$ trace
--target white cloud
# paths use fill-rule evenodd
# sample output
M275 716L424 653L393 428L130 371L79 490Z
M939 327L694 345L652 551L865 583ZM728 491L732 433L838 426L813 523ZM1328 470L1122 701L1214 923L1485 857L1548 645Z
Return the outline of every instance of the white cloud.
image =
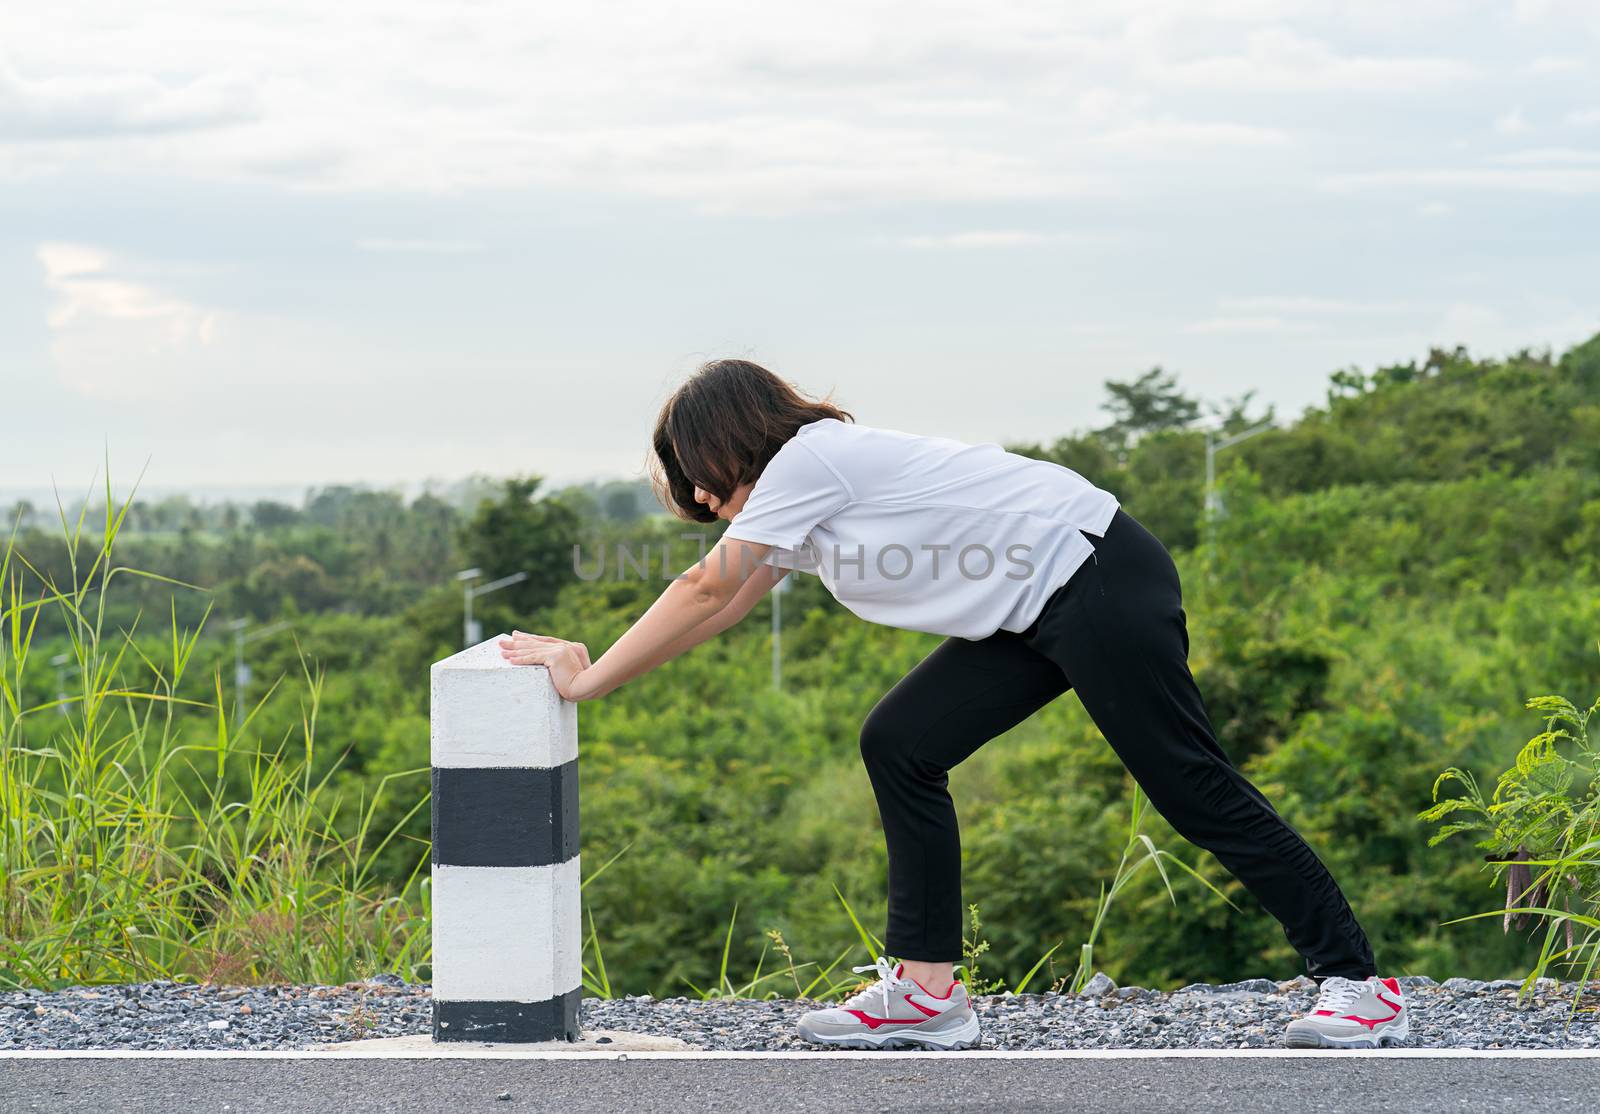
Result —
M1152 154L1167 152L1176 146L1199 146L1209 148L1220 146L1269 146L1287 143L1291 138L1290 133L1282 129L1221 122L1188 121L1170 118L1145 121L1114 129L1089 137L1087 142L1119 148L1138 148ZM1184 152L1184 157L1190 157L1191 152Z
M1493 157L1491 161L1498 164L1515 166L1566 165L1589 165L1600 164L1600 149L1561 148L1529 149L1501 154Z
M1203 335L1293 335L1324 332L1331 326L1328 318L1415 314L1419 307L1405 301L1371 301L1311 295L1222 296L1217 300L1218 316L1185 324L1182 328L1183 333Z
M1269 27L1248 33L1242 53L1205 56L1149 69L1148 78L1198 88L1286 92L1343 92L1392 96L1398 92L1433 89L1462 83L1477 75L1473 66L1461 60L1424 55L1415 56L1353 55L1339 54L1323 42L1284 27Z
M1549 191L1595 194L1597 167L1576 154L1600 133L1600 103L1584 71L1551 60L1593 55L1582 6L1545 6L1520 25L1503 7L1448 0L822 0L776 7L734 0L426 3L421 0L280 0L245 5L169 0L118 17L100 0L55 0L27 8L28 32L5 37L0 68L0 176L10 226L64 249L0 289L0 308L34 317L1 339L0 368L59 398L53 374L96 405L54 407L62 421L0 438L0 468L31 476L72 437L99 439L101 422L205 469L302 476L502 467L534 450L552 468L633 469L660 367L680 352L750 351L839 382L883 413L905 405L904 375L933 373L959 385L977 353L1001 352L1023 388L1040 351L1058 368L1027 415L997 403L960 421L1060 430L1107 379L1193 352L1214 356L1205 390L1215 398L1260 385L1283 402L1319 397L1323 369L1417 354L1433 343L1511 346L1594 325L1600 290L1568 207L1545 204ZM486 450L482 422L441 431L439 382L517 403L528 420ZM603 451L572 416L615 402L618 373L644 384ZM866 208L846 219L699 221L681 211L780 214ZM508 291L551 289L560 295L508 313ZM1528 132L1496 137L1492 121L1516 105ZM159 245L160 262L121 253L131 243ZM1560 291L1571 307L1533 305L1537 290ZM740 264L754 258L771 274L752 286ZM178 405L184 420L160 423L149 407ZM1083 251L1104 226L1117 251ZM435 266L494 254L495 267ZM181 256L230 270L217 282Z
M357 247L364 251L380 253L454 254L476 253L483 250L483 245L479 242L459 240L367 238L357 241Z
M1227 316L1192 322L1183 326L1182 332L1193 334L1237 335L1242 334L1288 334L1309 332L1318 329L1319 325L1313 322L1299 321L1276 315L1256 315L1252 316Z
M1112 86L1095 86L1080 93L1076 98L1074 107L1081 118L1092 123L1113 124L1129 119L1148 102L1149 96L1133 90L1122 89Z
M196 353L214 344L221 315L141 283L118 277L112 256L101 249L80 244L46 243L38 246L36 256L43 267L45 286L58 297L48 314L51 355L66 386L81 394L101 398L137 398L149 391L177 385L178 372Z
M1529 67L1532 73L1543 75L1574 72L1584 68L1584 63L1582 59L1570 56L1540 56L1531 62Z
M1600 317L1590 305L1578 305L1568 298L1530 294L1522 299L1490 305L1476 302L1457 302L1444 305L1429 327L1431 344L1464 344L1477 354L1505 354L1530 346L1549 345L1556 353L1593 336L1600 327Z
M1022 151L1008 150L932 128L882 128L841 119L746 116L715 123L703 122L588 129L530 136L530 152L507 169L528 171L549 182L575 188L604 183L608 189L686 201L707 212L747 211L772 214L897 201L1027 200L1109 191L1090 175Z
M1447 168L1380 171L1335 175L1323 180L1324 188L1334 191L1364 190L1390 188L1453 188L1563 194L1587 194L1600 192L1600 169L1535 167L1494 169L1472 168Z
M16 139L65 140L194 131L247 121L254 116L254 97L238 78L225 74L205 74L185 82L170 85L146 73L100 72L26 80L0 57L0 134Z
M1600 36L1600 10L1589 0L1517 0L1512 8L1518 21L1528 25L1560 24L1566 31L1585 29L1592 34Z
M1232 314L1339 314L1384 313L1403 311L1414 308L1407 303L1391 302L1373 302L1313 296L1269 296L1225 297L1218 300L1218 307Z
M226 311L173 293L166 281L185 275L192 281L215 272L215 266L167 263L152 265L83 243L48 242L37 245L34 255L42 267L44 287L53 297L45 318L50 359L64 388L85 399L134 405L165 411L181 406L215 414L245 408L258 415L311 389L323 398L336 389L361 387L372 366L386 366L393 381L393 353L385 355L386 365L353 345L337 328L254 312Z
M1520 107L1498 115L1493 122L1494 129L1498 134L1507 135L1514 135L1521 134L1529 130L1529 126Z
M1067 242L1080 242L1093 237L1082 233L1062 232L1044 232L1021 230L974 230L951 233L911 235L883 238L896 246L915 249L944 248L1002 248L1031 246Z
M1226 151L1281 148L1325 115L1285 113L1264 91L1330 95L1456 90L1478 75L1472 63L1440 53L1446 12L1421 1L1400 17L1378 0L1297 4L1282 0L1236 0L1199 7L1181 0L1085 0L1077 4L1000 0L984 5L914 0L822 0L788 9L712 0L665 6L637 0L531 6L498 0L467 6L357 0L332 8L315 0L284 0L268 8L175 0L123 21L104 20L96 0L59 0L32 13L36 33L7 43L11 65L2 90L0 172L10 175L83 171L264 182L298 190L439 192L540 187L672 200L706 212L784 213L887 204L1027 201L1120 195L1138 163L1185 159L1190 179L1236 173ZM1374 28L1404 40L1379 50L1329 29ZM35 136L19 154L17 135Z

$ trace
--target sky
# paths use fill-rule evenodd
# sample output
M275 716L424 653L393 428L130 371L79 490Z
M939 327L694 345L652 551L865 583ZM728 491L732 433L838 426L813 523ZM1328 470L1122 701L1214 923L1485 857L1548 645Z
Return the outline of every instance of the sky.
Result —
M0 494L103 484L107 462L117 492L368 484L396 487L472 475L542 474L551 484L641 475L659 406L702 360L750 358L871 425L975 441L1044 441L1103 423L1104 382L1163 366L1191 393L1218 402L1252 390L1285 418L1324 400L1330 372L1420 359L1435 344L1492 356L1545 345L1559 352L1600 329L1600 6L1587 0L1514 2L1207 0L730 3L719 0L626 3L152 0L145 5L0 0Z

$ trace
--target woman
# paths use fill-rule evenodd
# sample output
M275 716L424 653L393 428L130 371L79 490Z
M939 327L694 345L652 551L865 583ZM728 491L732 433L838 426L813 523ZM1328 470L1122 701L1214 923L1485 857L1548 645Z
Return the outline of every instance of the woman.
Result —
M546 665L563 698L594 699L737 623L778 580L796 568L816 574L844 607L866 620L947 637L875 704L862 727L859 745L877 801L889 854L886 950L901 962L878 957L876 983L836 1007L804 1014L800 1035L815 1043L856 1047L900 1044L962 1049L979 1041L978 1022L952 969L961 952L960 847L946 773L982 745L1071 689L1155 806L1181 835L1215 855L1279 921L1321 989L1312 1013L1289 1024L1285 1043L1302 1047L1377 1046L1404 1038L1408 1019L1398 981L1377 978L1370 945L1334 880L1309 847L1229 761L1215 738L1187 663L1188 639L1177 571L1166 549L1107 493L1067 468L982 445L863 426L832 404L807 400L767 369L743 360L718 360L701 367L664 405L654 435L653 476L662 501L681 518L729 523L715 547L679 578L597 662L576 642L518 632L500 644L511 663Z

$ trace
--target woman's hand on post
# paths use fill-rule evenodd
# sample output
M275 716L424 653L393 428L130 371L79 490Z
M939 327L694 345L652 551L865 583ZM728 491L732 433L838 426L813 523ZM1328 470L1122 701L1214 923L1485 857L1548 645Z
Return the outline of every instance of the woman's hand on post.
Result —
M511 637L499 639L502 656L513 665L545 665L558 692L565 699L575 702L592 697L580 680L580 675L591 667L590 654L583 643L518 631L514 631Z

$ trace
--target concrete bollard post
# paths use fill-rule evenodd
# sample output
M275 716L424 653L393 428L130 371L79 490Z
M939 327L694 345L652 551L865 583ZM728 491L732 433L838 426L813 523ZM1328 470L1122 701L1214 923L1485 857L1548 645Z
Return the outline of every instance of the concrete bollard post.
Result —
M509 665L501 656L497 636L431 665L433 1039L512 1042L580 1039L581 966L577 705L559 697L545 667Z

